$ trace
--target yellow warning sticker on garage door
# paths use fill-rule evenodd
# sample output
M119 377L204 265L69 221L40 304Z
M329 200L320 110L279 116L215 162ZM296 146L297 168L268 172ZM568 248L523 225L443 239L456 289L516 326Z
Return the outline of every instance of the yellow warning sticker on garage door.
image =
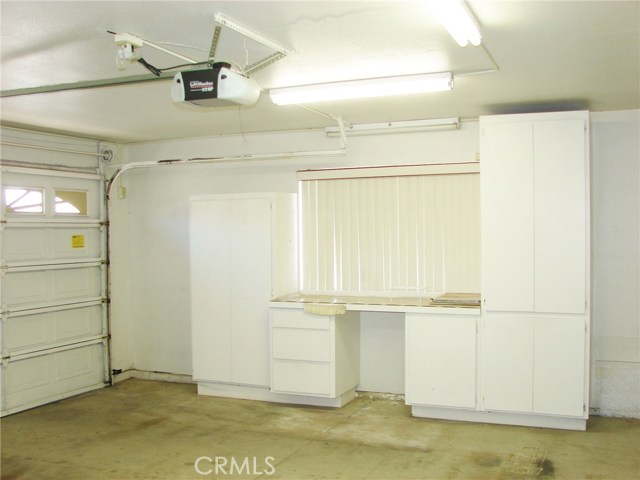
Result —
M73 248L84 248L85 244L85 236L83 235L72 235L71 239L72 247Z

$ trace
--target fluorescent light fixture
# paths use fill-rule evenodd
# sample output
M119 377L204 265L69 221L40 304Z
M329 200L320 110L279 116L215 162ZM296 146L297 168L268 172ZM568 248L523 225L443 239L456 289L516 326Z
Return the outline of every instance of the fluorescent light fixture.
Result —
M447 129L455 129L459 128L460 120L457 116L450 118L402 121L378 123L374 123L351 125L345 126L344 130L347 135L359 135L374 134L395 133ZM328 137L340 136L340 128L337 126L325 127L325 131Z
M463 0L442 0L438 1L431 1L430 5L434 14L455 40L461 47L465 47L470 43L475 46L479 46L482 39L478 25L472 14Z
M453 89L453 78L450 72L442 73L406 75L402 76L366 79L280 88L272 89L269 92L272 101L278 105L300 104L339 100L411 94L438 91L447 91Z

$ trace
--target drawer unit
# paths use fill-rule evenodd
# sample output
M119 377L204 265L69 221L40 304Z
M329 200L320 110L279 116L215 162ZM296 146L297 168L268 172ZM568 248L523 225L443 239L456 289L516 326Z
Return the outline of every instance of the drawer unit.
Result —
M304 312L301 308L271 308L271 391L276 393L337 398L350 391L354 392L359 380L359 314L352 311L342 315L317 315Z

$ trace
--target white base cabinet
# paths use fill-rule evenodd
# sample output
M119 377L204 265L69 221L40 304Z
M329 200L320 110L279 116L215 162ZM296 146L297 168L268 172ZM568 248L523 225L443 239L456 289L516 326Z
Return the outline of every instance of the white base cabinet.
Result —
M405 400L412 408L412 415L420 417L579 430L586 429L587 405L585 401L588 374L584 360L587 343L585 319L580 316L551 316L500 314L484 314L480 316L477 311L468 315L417 314L407 313L405 317L406 351L406 374Z
M341 315L319 315L307 313L301 308L271 308L271 391L277 393L341 399L340 404L345 403L355 397L355 389L359 382L360 358L360 340L359 313L350 311Z
M585 387L585 369L586 325L582 317L569 317L498 315L484 315L482 376L483 408L489 411L505 411L586 418Z
M405 318L405 397L406 404L475 409L476 404L476 335L478 315L447 315L406 313Z

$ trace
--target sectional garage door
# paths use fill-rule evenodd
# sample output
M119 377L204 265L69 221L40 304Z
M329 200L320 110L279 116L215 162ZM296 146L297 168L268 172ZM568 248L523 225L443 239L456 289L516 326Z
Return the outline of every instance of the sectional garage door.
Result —
M2 317L0 332L2 363L0 370L2 416L104 386L109 381L106 294L106 250L103 201L104 181L101 175L14 167L2 167L1 285L0 289Z

